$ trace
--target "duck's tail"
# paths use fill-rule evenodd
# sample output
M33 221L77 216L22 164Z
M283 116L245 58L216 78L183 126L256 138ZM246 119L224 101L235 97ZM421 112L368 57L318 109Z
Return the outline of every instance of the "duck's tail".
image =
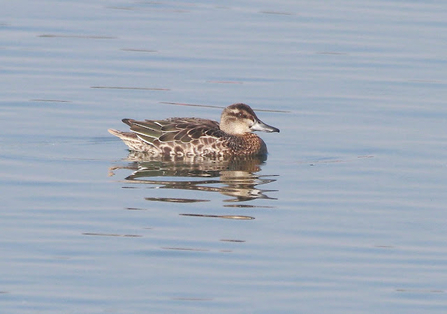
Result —
M108 132L113 135L116 136L122 140L128 146L130 150L137 151L146 151L145 146L147 145L139 139L135 133L129 132L123 132L118 130L112 129L108 129Z

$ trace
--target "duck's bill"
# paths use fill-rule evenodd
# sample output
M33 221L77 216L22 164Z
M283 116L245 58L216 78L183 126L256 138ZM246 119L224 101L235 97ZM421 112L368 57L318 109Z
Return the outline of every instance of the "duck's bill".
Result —
M272 126L266 124L259 120L258 121L254 121L256 122L249 128L253 131L257 131L272 132L278 132L279 134L280 130L279 129Z

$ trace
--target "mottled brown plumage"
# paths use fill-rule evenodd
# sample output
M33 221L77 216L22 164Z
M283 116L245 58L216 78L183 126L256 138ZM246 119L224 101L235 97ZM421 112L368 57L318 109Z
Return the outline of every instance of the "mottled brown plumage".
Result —
M259 120L253 110L247 105L239 103L225 108L221 116L221 122L198 118L171 118L164 120L150 120L138 121L131 119L122 119L124 123L130 126L131 132L125 132L109 129L110 133L122 139L130 150L149 153L154 156L238 156L261 155L267 154L267 149L263 140L251 132L256 131L279 132L279 129L265 124Z

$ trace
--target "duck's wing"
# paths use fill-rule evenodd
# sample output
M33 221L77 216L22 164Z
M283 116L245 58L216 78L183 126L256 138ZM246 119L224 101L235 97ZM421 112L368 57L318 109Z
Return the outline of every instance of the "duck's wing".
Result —
M197 118L172 118L164 120L150 120L138 121L131 119L122 119L123 122L130 126L130 130L136 134L139 139L153 146L156 142L163 143L179 141L186 143L188 143L195 139L198 139L202 137L212 137L219 138L223 136L223 132L220 130L218 122L210 120Z

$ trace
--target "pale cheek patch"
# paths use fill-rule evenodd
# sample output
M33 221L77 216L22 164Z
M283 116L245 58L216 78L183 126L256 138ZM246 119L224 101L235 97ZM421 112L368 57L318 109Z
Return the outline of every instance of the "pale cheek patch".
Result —
M233 126L233 132L236 134L242 134L250 131L249 127L245 124L239 123L235 123Z

